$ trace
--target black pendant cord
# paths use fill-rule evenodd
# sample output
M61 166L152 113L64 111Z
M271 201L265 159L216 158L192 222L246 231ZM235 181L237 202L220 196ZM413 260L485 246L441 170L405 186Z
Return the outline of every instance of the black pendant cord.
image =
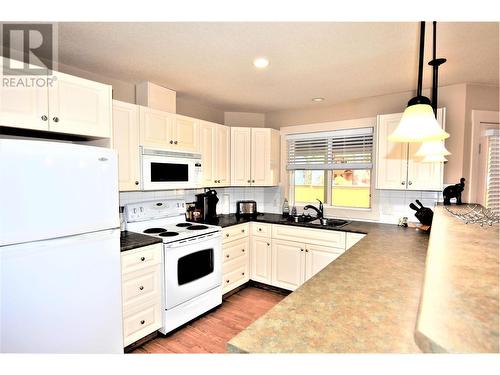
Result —
M425 21L421 21L420 36L420 42L419 59L418 74L417 93L417 97L422 96L422 86L423 64L424 52L425 30Z
M433 67L432 92L432 96L431 105L433 109L436 118L437 118L438 86L438 72L439 66L445 63L447 59L441 58L436 58L436 21L433 21L433 59L428 64Z

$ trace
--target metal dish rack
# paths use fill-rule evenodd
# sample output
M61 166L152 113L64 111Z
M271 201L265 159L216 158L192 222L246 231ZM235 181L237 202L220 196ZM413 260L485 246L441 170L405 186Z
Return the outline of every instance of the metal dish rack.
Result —
M478 204L466 204L459 206L444 206L449 213L453 216L464 222L466 224L478 224L481 226L487 225L491 226L500 222L500 215L497 213Z

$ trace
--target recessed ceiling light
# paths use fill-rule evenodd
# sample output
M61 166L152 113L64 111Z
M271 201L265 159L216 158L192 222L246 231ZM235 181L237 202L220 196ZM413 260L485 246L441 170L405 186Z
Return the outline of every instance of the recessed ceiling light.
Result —
M313 98L312 101L317 102L321 102L325 100L325 98L321 97L315 97L317 98Z
M269 64L269 60L265 58L261 57L262 58L258 58L253 61L253 65L257 68L261 69L266 68Z

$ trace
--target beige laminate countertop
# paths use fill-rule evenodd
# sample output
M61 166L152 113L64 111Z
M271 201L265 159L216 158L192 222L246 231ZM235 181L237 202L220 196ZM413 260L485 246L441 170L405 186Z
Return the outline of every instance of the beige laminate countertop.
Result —
M367 233L367 236L240 333L228 342L227 348L229 352L252 353L386 353L411 353L420 351L414 340L414 333L425 266L426 253L429 236L414 228L403 228L393 225L370 223L352 223L344 229Z
M459 353L482 352L499 352L499 224L481 227L477 224L465 224L451 215L442 207L436 207L428 251L422 297L416 330L416 340L421 349L426 352L448 352Z

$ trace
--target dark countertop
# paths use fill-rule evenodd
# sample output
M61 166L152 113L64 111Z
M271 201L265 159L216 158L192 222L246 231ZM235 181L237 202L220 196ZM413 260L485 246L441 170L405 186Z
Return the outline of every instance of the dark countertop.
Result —
M308 223L300 222L302 223L297 223L289 221L280 214L265 213L253 218L237 218L235 214L221 215L218 216L217 220L205 222L208 224L218 225L222 227L222 228L248 222L256 222L287 225L319 229L343 231L361 233L365 234L373 223L357 221L350 221L350 223L342 227L324 226Z
M160 238L150 236L128 231L122 231L120 237L120 250L121 252L129 250L162 242Z
M354 222L338 230L368 233L365 237L291 294L227 343L228 352L251 353L415 353L421 352L414 339L414 335L422 286L429 235L415 228L404 228L394 225L364 222ZM258 217L256 221L286 224L277 219L280 215L266 215ZM220 218L220 224L227 225L241 223L230 216Z

